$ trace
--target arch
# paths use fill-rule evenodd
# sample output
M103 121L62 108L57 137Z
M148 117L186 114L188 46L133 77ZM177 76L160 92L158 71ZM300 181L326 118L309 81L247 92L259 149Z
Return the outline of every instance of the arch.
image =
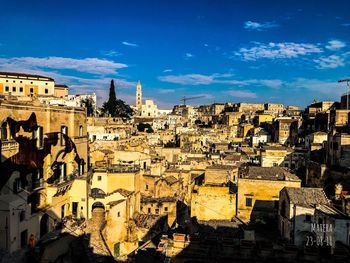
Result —
M106 194L102 189L98 188L92 188L91 191L91 196L94 198L103 198L107 195Z
M94 210L96 208L101 208L105 209L105 207L103 203L99 202L96 202L92 204L92 210Z

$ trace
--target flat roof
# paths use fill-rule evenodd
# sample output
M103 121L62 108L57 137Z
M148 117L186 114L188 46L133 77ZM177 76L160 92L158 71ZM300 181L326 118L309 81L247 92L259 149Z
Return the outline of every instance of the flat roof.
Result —
M23 73L11 72L0 72L0 77L11 78L24 78L36 80L41 80L54 81L54 79L49 77L40 75L32 74Z

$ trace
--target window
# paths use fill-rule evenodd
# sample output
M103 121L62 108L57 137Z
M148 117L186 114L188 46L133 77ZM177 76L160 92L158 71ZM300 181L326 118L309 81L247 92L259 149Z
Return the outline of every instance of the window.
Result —
M44 140L43 133L43 128L42 126L38 126L33 132L33 140L37 148L40 149L43 147L43 138Z
M48 83L45 83L45 85L48 85Z
M310 214L306 214L305 217L305 222L311 222L311 215Z
M33 94L34 93L34 89L32 88L30 88L30 94Z
M45 94L48 94L48 90L49 89L45 88Z
M8 82L8 80L5 81Z
M168 207L164 207L164 211L167 212L168 212Z
M17 81L13 80L13 84L14 83Z
M78 202L72 202L72 213L73 217L77 217L77 216L78 210L77 212L78 206Z
M273 163L273 167L277 167L279 165L277 163Z
M79 136L83 136L83 127L84 126L80 125L79 130Z
M84 168L85 164L83 159L81 159L79 163L79 165L78 169L79 175L83 175L84 173L85 168L84 170Z
M64 126L61 126L61 146L65 146L65 142L66 144L65 140L66 136L64 136L68 134L68 127Z
M33 84L33 82L30 82L30 84Z
M148 208L148 212L150 215L151 211L151 208Z
M12 90L14 92L16 92L16 87L13 87Z
M62 205L61 208L61 218L62 220L65 216L65 205Z
M19 82L22 83L22 81Z
M120 211L118 211L117 216L120 217Z
M157 207L155 210L155 214L159 215L157 214L159 214L159 209Z
M1 126L1 140L6 140L8 139L7 126L7 122L4 122Z
M20 222L24 221L25 219L25 211L24 210L19 213L19 218Z
M59 166L59 170L60 180L61 182L65 180L66 178L66 163L61 163Z
M22 187L22 183L20 179L21 178L16 178L13 183L13 193L17 194L18 193L22 191L23 190Z
M148 185L146 183L145 188L146 192L148 189Z
M21 92L23 92L23 87L20 87L19 90Z
M246 199L246 207L252 207L252 198L248 197Z
M9 90L9 86L5 86L5 91L8 92Z
M102 179L102 176L98 176L97 179L99 181L103 180Z

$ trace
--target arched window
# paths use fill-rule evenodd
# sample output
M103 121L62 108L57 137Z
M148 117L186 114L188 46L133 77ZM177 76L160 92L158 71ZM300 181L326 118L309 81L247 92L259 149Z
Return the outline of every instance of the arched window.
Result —
M79 135L80 137L83 136L83 127L84 126L80 125L79 130Z
M7 126L7 122L3 122L1 126L1 140L7 140L8 138Z

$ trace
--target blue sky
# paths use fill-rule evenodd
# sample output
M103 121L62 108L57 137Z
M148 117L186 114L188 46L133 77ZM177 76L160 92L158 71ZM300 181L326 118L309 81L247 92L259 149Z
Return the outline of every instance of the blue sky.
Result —
M350 77L350 1L224 1L185 0L141 1L72 1L43 1L34 0L28 1L0 0L1 5L0 28L0 70L43 74L55 78L56 82L69 85L72 93L97 92L100 105L107 97L110 79L115 79L117 87L117 96L133 104L136 81L141 80L145 98L152 98L164 109L178 103L181 96L204 95L192 103L235 102L279 102L289 105L306 106L313 100L338 100L347 87L337 83L338 79Z

